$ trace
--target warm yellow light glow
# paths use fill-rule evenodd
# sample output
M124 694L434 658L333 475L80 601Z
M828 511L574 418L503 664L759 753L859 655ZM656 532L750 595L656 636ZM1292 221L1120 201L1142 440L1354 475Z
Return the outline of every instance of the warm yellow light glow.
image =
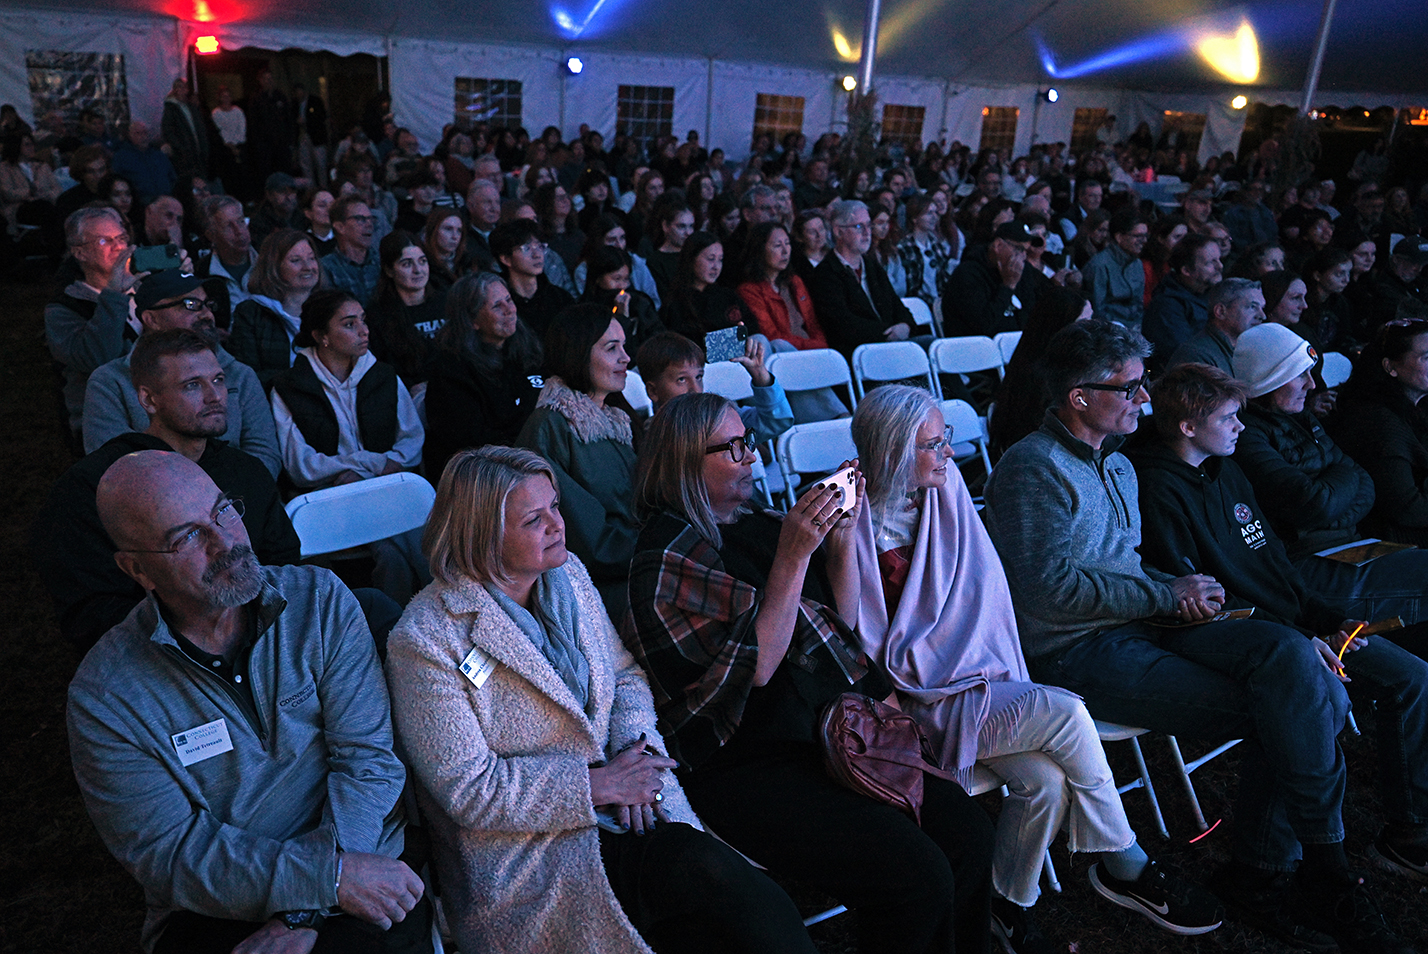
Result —
M198 54L209 55L219 52L220 46L219 42L216 36L208 35L197 38L194 45L195 50Z
M216 18L213 13L207 0L195 0L193 19L199 22L213 22Z
M1251 83L1257 80L1260 69L1260 62L1257 39L1253 28L1248 20L1242 20L1236 32L1230 36L1207 33L1196 39L1196 49L1209 66L1228 80L1238 83Z
M857 81L855 77L851 75L843 76L842 82L842 86L846 91L851 92L855 90L857 86Z
M1231 102L1232 107L1237 110L1244 109L1248 103L1248 98L1242 94L1234 97Z
M860 50L854 48L850 43L847 37L835 27L832 31L832 38L837 55L845 62L857 62L860 58Z

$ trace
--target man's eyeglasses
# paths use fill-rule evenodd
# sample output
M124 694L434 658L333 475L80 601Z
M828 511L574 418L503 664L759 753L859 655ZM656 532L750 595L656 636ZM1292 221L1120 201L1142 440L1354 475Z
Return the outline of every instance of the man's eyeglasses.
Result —
M1147 374L1141 378L1124 384L1088 383L1077 384L1074 388L1120 393L1125 401L1132 400L1137 393L1148 385L1150 379Z
M128 247L132 244L130 240L127 236L122 235L118 236L102 236L94 238L82 244L98 246L101 249L106 249L112 247Z
M549 247L547 243L539 241L532 241L520 246L520 250L529 255L533 255L537 253L546 251Z
M198 543L204 534L212 532L208 524L199 524L178 536L169 547L161 549L126 549L119 552L142 553L152 553L170 555L191 551ZM211 517L209 523L223 529L232 529L235 525L235 521L240 521L245 511L244 503L241 497L223 497L219 502Z
M917 450L930 453L934 453L939 452L942 448L951 444L953 439L953 426L947 425L944 429L942 437L925 443L920 443L915 445Z
M165 309L181 307L190 312L197 312L211 308L211 301L206 298L185 297L180 299L154 306L159 309Z
M846 223L837 227L850 229L859 232L870 230L871 224L867 222L859 222L857 223Z
M757 443L754 430L750 429L745 434L715 446L706 447L706 455L727 452L730 461L734 463L741 463L752 454L757 454Z

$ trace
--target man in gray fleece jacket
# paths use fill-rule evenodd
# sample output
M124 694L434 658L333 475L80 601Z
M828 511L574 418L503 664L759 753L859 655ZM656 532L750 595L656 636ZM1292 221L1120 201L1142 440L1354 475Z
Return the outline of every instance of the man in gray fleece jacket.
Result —
M229 952L235 948L305 954L323 938L328 949L375 954L430 951L430 911L420 879L401 860L404 818L398 804L406 773L394 753L388 698L376 651L356 600L329 571L310 567L260 567L249 544L239 500L223 494L198 466L180 454L150 450L128 455L110 467L98 486L98 514L118 549L116 560L150 595L88 653L70 687L68 715L73 767L89 813L108 848L145 888L148 913L142 939L145 952Z
M1143 570L1138 552L1141 525L1135 469L1116 448L1135 428L1146 400L1144 361L1152 349L1139 334L1105 321L1077 322L1058 333L1049 344L1044 371L1054 402L1040 430L1013 446L994 470L985 490L987 527L1005 565L1030 673L1037 681L1059 685L1081 694L1094 718L1185 736L1245 739L1241 786L1234 814L1234 862L1211 887L1244 919L1297 944L1322 949L1337 941L1343 951L1397 953L1413 949L1397 946L1345 858L1341 812L1346 767L1336 739L1350 709L1337 663L1291 627L1254 619L1212 621L1226 599L1221 585L1191 568L1179 578ZM1302 856L1296 880L1285 878Z

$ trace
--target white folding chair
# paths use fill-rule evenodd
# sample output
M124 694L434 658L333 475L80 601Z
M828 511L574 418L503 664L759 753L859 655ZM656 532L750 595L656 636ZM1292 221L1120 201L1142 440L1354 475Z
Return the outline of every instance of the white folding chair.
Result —
M1236 739L1223 743L1204 755L1188 763L1184 761L1177 741L1174 736L1167 736L1173 760L1178 770L1198 828L1203 833L1209 829L1201 808L1198 797L1190 777L1190 773L1239 744L1242 740Z
M627 369L626 380L622 393L626 400L635 411L643 416L648 417L653 413L653 406L652 401L648 395L645 383L639 373L632 369Z
M846 388L851 402L855 406L857 397L853 390L852 378L848 363L839 352L831 349L811 349L800 351L776 352L766 357L766 367L777 379L786 393L815 390L840 386Z
M743 366L733 361L721 361L704 365L703 387L706 392L717 394L731 401L737 401L752 398L753 388L751 376Z
M885 383L902 381L920 377L926 380L928 388L936 397L941 398L940 388L930 366L927 353L919 344L909 341L900 341L860 345L854 350L852 358L852 370L854 387L859 400L866 394L865 382Z
M290 500L285 509L299 538L301 558L334 553L359 547L422 527L426 523L435 495L432 485L419 475L403 472L310 492Z
M842 461L856 458L857 452L851 434L851 419L844 419L796 425L777 437L776 456L784 477L784 494L789 508L796 504L797 474L830 474Z
M1005 372L1001 348L992 338L981 336L961 336L936 339L928 349L933 370L937 374L967 374L994 369L1000 378Z
M989 442L985 424L970 404L961 399L950 399L939 402L946 423L953 428L953 458L958 464L980 454L987 475L992 469L988 446Z
M1154 787L1151 781L1142 751L1138 741L1139 736L1146 734L1150 730L1108 723L1095 719L1095 725L1102 743L1113 741L1128 741L1131 745L1139 773L1139 778L1131 782L1117 787L1117 792L1122 795L1136 788L1144 788L1158 829L1162 837L1168 840L1169 836Z
M1325 385L1330 388L1336 387L1350 377L1352 370L1352 360L1340 352L1328 352L1323 355L1323 361L1321 372Z
M934 335L941 336L941 324L939 315L923 299L916 297L901 298L902 303L912 314L915 325L926 325L930 327Z
M1010 331L996 334L993 338L1000 352L1004 366L1008 365L1023 335L1023 331Z

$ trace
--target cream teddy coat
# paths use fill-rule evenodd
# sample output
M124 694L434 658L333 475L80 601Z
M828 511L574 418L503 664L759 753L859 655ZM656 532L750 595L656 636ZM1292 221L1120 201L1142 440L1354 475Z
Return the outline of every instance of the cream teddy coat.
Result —
M567 565L583 625L581 647L590 662L590 717L584 712L553 667L478 582L467 580L453 586L434 582L411 602L391 635L386 663L399 750L413 770L424 815L432 830L442 900L462 952L649 952L612 893L602 865L587 767L609 759L645 735L662 754L668 751L658 730L646 676L619 640L584 566L572 555ZM673 775L665 772L662 806L671 820L700 825ZM479 688L458 669L474 646L497 664Z

